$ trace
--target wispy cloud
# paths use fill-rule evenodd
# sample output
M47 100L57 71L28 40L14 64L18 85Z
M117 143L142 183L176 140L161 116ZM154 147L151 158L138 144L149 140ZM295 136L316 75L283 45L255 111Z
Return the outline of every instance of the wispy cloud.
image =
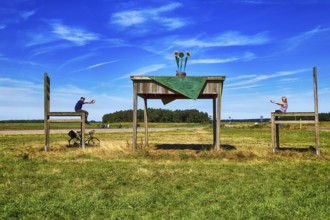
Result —
M271 39L268 36L266 32L256 33L258 34L252 35L244 35L238 32L227 32L218 36L211 38L200 39L196 38L185 40L178 40L173 43L180 46L191 47L198 47L202 48L213 47L221 47L234 46L255 45L261 45L269 43Z
M59 50L72 47L72 45L65 43L61 43L63 44L56 44L49 46L34 49L31 51L32 55L31 54L32 57L47 53L57 50Z
M88 54L84 54L80 56L72 58L73 59L67 60L66 61L66 62L62 64L58 67L58 69L62 69L64 67L73 63L79 62L88 58L92 56L93 54L94 53L90 53Z
M202 59L194 59L189 62L192 64L210 64L221 63L225 63L237 61L241 60L244 61L255 59L255 54L251 53L247 53L240 57L233 57L220 59L220 58Z
M121 77L114 79L117 80L124 79L130 77L131 75L138 76L143 75L160 70L161 69L165 68L166 65L164 64L154 64L156 65L152 65L141 68L134 71Z
M329 32L330 30L330 28L323 28L319 26L309 31L305 32L302 33L298 35L293 37L286 40L287 49L285 50L289 51L292 50L300 45L307 40L312 38L320 34L325 32Z
M247 4L257 5L264 4L270 4L271 2L272 1L258 0L244 0L240 1L240 3Z
M26 88L33 89L38 89L42 88L42 86L29 81L21 80L17 80L10 78L0 78L0 86L11 87L23 88L28 89Z
M23 11L20 15L21 18L25 20L26 20L30 17L35 14L35 11Z
M154 8L150 8L138 10L121 11L116 13L112 15L111 23L118 25L124 28L137 26L144 29L140 31L146 32L151 31L151 27L147 27L148 24L154 23L168 30L173 30L181 27L185 25L185 23L182 19L178 18L169 17L164 15L165 13L170 12L182 6L181 3L172 3L160 7Z
M236 61L239 59L235 57L231 57L233 58L217 59L212 58L210 59L195 59L190 61L191 64L209 64L222 63L226 63Z
M108 64L118 62L118 60L110 60L112 61L104 62L92 65L86 68L89 69L90 69L102 66Z
M89 32L83 29L74 27L71 27L64 25L57 21L52 21L50 22L48 21L51 27L51 32L54 34L49 36L49 32L40 33L36 34L35 32L31 33L29 33L30 41L25 45L28 47L33 46L50 43L53 42L60 40L65 40L72 43L77 46L83 46L89 43L90 42L95 41L100 39L100 35L96 33Z
M35 14L35 10L20 10L12 8L1 8L0 6L0 15L3 16L1 22L6 25L15 24L26 21L27 20L32 16Z
M53 91L53 94L55 97L60 96L67 96L68 94L77 96L81 96L81 94L89 94L90 92L88 90L82 89L78 87L71 85L64 85L64 86L57 88L56 87Z
M6 25L4 24L0 24L0 30L6 28Z
M80 69L70 72L70 73L74 73L79 72L86 71L90 69L96 68L101 66L113 63L118 62L118 60L113 60L105 62L94 64L95 65L90 65L90 66Z
M57 40L58 39L54 36L48 34L50 33L35 33L35 31L28 33L27 34L28 38L30 38L28 42L27 42L25 46L28 47L36 46L37 45L46 44Z
M91 41L94 41L99 39L100 38L99 34L94 33L86 31L80 28L70 27L57 22L52 22L51 25L53 29L52 32L60 39L66 40L71 42L79 46L81 46L85 45Z
M226 83L226 88L230 89L234 89L238 87L240 88L244 88L247 86L252 86L263 81L270 79L275 78L292 75L308 71L310 71L310 69L306 69L301 69L289 71L283 71L277 72L273 74L263 75L251 75L228 78L229 83L227 85Z
M8 60L8 58L4 57L3 54L0 53L0 60Z

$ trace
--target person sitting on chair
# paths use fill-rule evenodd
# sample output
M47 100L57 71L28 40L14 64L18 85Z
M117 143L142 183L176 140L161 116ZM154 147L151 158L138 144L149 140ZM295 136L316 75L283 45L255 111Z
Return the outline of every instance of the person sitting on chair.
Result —
M270 102L281 106L279 110L275 110L274 112L283 112L283 113L287 111L288 107L288 104L287 99L284 95L282 98L282 102L278 102L270 100L272 101Z
M88 119L87 121L88 115L89 114L86 110L82 110L82 106L85 104L94 104L95 102L95 100L87 101L85 101L85 97L81 97L79 101L76 103L75 108L75 112L83 112L85 115L85 123L88 124L89 124Z

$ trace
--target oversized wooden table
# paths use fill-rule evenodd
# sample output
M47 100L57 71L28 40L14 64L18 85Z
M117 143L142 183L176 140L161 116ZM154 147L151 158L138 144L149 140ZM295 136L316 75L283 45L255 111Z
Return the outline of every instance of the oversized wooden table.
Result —
M190 99L181 93L174 90L162 84L155 81L147 76L131 76L131 80L133 81L133 94L134 92L133 101L133 141L132 143L134 151L137 146L137 113L138 97L144 98L144 115L145 137L145 145L148 146L148 128L147 99L161 99L166 102L178 99ZM213 99L213 145L216 150L220 149L220 131L221 109L221 100L223 87L223 83L225 79L225 76L208 76L205 83L200 92L197 99ZM192 79L193 77L189 77Z

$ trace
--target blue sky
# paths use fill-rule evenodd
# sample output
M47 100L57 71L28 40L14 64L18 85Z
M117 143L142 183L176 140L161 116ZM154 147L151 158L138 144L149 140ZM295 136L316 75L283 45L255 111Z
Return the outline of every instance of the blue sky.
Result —
M289 111L313 111L313 92L312 69L316 65L318 70L319 112L330 112L330 56L330 2L326 0L208 0L203 1L187 0L180 1L156 0L96 0L92 1L82 0L1 0L0 8L0 120L23 119L43 119L43 74L47 71L51 78L51 111L71 111L81 95L97 101L94 105L85 105L84 109L90 112L90 120L100 121L103 115L121 110L133 109L133 88L129 75L154 76L175 76L176 65L173 53L176 50L192 53L186 68L187 76L226 76L222 100L222 119L240 119L249 118L269 117L271 111L278 108L268 100L280 100L281 96L287 96L289 103ZM212 100L177 100L164 106L160 100L150 100L148 107L171 109L196 109L212 114ZM139 108L143 108L141 99L139 99Z

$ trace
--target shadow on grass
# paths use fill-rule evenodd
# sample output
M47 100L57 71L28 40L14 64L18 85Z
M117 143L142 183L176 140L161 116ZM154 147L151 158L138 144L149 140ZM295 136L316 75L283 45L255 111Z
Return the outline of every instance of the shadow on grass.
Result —
M316 148L313 146L308 147L310 148L306 148L292 147L284 147L276 148L276 151L288 151L303 152L316 152Z
M80 144L75 144L71 145L66 145L67 148L80 148L81 147Z
M209 144L160 144L155 146L157 150L163 149L161 150L193 150L197 151L204 150L211 150L213 149L213 145ZM220 148L224 150L234 150L237 148L234 146L225 144L220 146Z

